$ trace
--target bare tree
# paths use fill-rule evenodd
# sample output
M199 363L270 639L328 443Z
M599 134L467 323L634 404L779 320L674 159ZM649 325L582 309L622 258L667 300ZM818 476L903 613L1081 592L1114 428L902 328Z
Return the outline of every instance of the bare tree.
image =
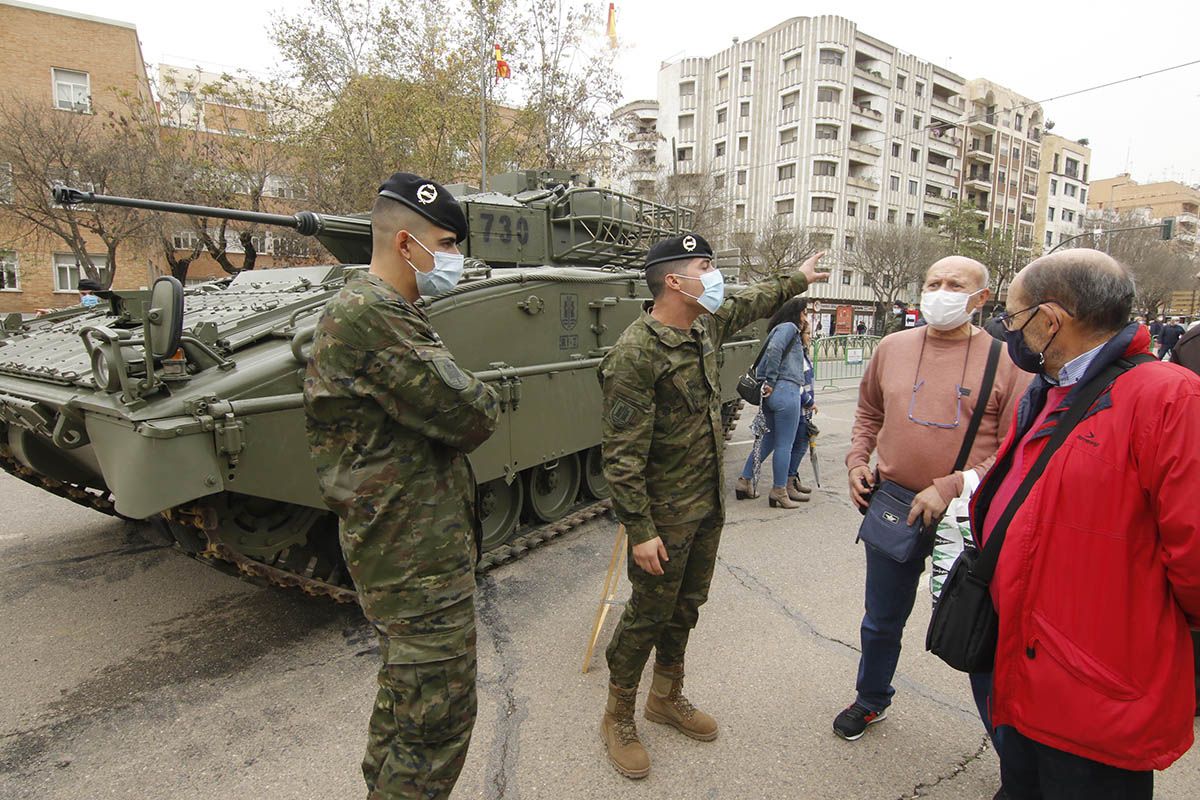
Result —
M1136 288L1135 309L1151 317L1159 316L1169 308L1174 292L1189 290L1194 286L1198 265L1190 249L1182 247L1182 243L1162 241L1159 227L1113 233L1100 233L1105 229L1129 228L1147 224L1146 218L1137 214L1124 214L1106 221L1088 220L1085 226L1094 235L1079 238L1068 247L1084 247L1101 249L1126 266L1134 276Z
M683 174L667 174L659 177L647 199L669 206L680 206L692 211L690 229L705 236L715 248L728 244L726 205L726 191L710 173L687 173Z
M16 235L18 240L58 239L74 256L83 275L108 287L117 271L121 246L143 234L148 226L148 215L129 209L107 206L58 206L52 198L51 187L59 182L105 194L137 193L142 188L148 151L126 117L109 112L66 113L26 98L11 96L0 101L0 161L12 165L12 200L4 208L21 223ZM103 246L106 265L97 264L88 242L98 240Z
M929 266L946 253L947 243L933 231L923 226L902 226L886 223L870 223L859 227L855 235L855 248L844 255L846 265L860 272L866 285L870 287L876 298L879 315L884 315L912 286L920 281Z
M808 229L796 226L784 215L775 215L760 230L743 232L734 235L735 242L739 248L742 277L749 281L762 280L794 269L815 252L821 249L818 235L811 234Z

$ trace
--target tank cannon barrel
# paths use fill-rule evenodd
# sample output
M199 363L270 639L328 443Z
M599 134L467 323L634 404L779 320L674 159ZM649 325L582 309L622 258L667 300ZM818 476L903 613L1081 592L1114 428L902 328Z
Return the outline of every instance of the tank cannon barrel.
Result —
M145 210L238 221L289 228L305 236L315 236L337 257L347 263L365 263L370 257L371 225L369 219L356 217L322 214L310 211L302 211L295 214L278 214L100 194L57 184L52 190L55 203L65 206L85 204L111 205Z

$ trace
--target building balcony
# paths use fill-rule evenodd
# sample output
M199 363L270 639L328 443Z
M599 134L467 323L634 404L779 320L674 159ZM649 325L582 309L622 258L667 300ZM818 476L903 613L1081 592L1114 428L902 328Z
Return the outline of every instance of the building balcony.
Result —
M972 144L968 146L967 157L985 163L994 163L995 157L991 149L982 144Z
M793 175L792 177L777 180L775 187L775 193L778 195L795 195L797 183L796 179Z
M954 167L952 162L944 166L929 161L926 166L929 171L935 174L948 178L954 179L957 175L957 171Z
M848 145L849 150L852 158L857 154L873 158L878 158L882 153L881 149L870 144L851 140Z
M843 103L821 102L816 102L814 109L814 116L820 118L825 118L834 119L840 121L844 119L845 113L845 109Z
M1033 213L1030 211L1022 211L1019 216L1019 217L1022 222L1033 223Z
M929 145L933 150L944 155L957 156L961 139L950 134L935 135L932 130L927 137Z
M676 144L693 144L696 140L695 128L682 128L677 131L676 138Z
M979 115L972 115L973 118L968 122L969 127L973 129L988 133L996 133L995 114L989 115L981 114Z
M874 193L878 192L880 188L880 184L872 178L866 176L858 177L851 176L846 179L846 186L853 189Z
M852 107L854 114L869 120L882 122L883 118L882 112L872 108L868 105L864 104L855 103Z
M814 175L811 180L811 189L815 191L833 193L839 193L842 189L842 180L835 176Z
M729 101L730 91L728 87L723 88L718 88L713 94L713 103L718 106Z
M794 68L784 72L781 76L779 88L782 91L795 87L800 85L803 81L801 68Z
M777 150L776 158L782 161L796 158L799 153L799 144L796 140L780 145Z
M930 194L927 193L924 198L926 207L931 207L937 210L944 210L950 207L954 202L949 196Z
M846 68L844 65L830 64L818 64L816 71L816 80L822 80L835 81L845 83Z
M748 151L742 151L738 150L736 154L734 163L739 166L744 166L750 164L750 155Z
M992 189L992 179L990 174L980 173L967 176L964 183L968 187L985 191Z
M752 117L748 116L742 116L739 114L737 121L737 131L742 132L747 132L751 130L752 126Z
M961 98L944 98L934 95L932 98L932 107L947 113L953 117L958 117L962 115L964 111L964 104Z
M688 95L680 95L679 107L681 111L695 110L697 107L697 102L695 93Z
M699 162L695 159L681 159L676 162L678 174L694 174L698 172Z
M800 113L798 105L793 104L793 105L781 108L779 112L778 120L779 124L782 124L795 121L800 118Z
M875 85L891 89L891 84L890 80L877 71L871 71L855 65L853 72L856 78L861 78Z
M968 210L972 213L976 214L985 218L989 217L989 211L988 207L984 206L985 207L970 207Z
M1037 197L1038 190L1036 186L1024 185L1022 188L1022 193L1027 196L1033 197Z
M1179 225L1190 225L1194 226L1200 224L1200 218L1195 214L1186 212L1176 215L1175 219Z

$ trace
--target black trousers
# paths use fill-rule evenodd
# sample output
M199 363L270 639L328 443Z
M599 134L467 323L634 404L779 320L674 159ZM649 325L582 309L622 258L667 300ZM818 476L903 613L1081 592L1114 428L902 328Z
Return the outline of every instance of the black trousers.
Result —
M1193 630L1192 634L1194 649L1195 674L1196 692L1196 716L1200 716L1200 630Z
M1153 795L1153 771L1131 771L1118 768L1062 751L1034 741L1010 726L1000 726L1004 734L998 742L1003 790L1008 800L1150 800Z

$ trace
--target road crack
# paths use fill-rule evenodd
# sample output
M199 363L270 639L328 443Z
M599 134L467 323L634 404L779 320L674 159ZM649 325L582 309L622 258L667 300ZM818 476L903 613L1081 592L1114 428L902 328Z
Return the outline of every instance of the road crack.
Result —
M964 772L973 763L979 760L987 751L990 745L990 738L985 735L974 752L961 758L953 766L950 772L939 776L931 782L924 782L916 784L910 792L900 796L897 800L914 800L919 797L926 796L926 792L943 783L952 781Z
M516 692L516 682L520 664L510 647L512 643L511 633L500 612L499 588L494 577L486 575L478 583L476 602L478 618L489 635L498 664L498 672L493 676L485 676L478 679L478 683L498 691L499 696L493 741L485 781L485 796L492 800L518 800L519 793L515 780L519 751L519 728L529 713Z

